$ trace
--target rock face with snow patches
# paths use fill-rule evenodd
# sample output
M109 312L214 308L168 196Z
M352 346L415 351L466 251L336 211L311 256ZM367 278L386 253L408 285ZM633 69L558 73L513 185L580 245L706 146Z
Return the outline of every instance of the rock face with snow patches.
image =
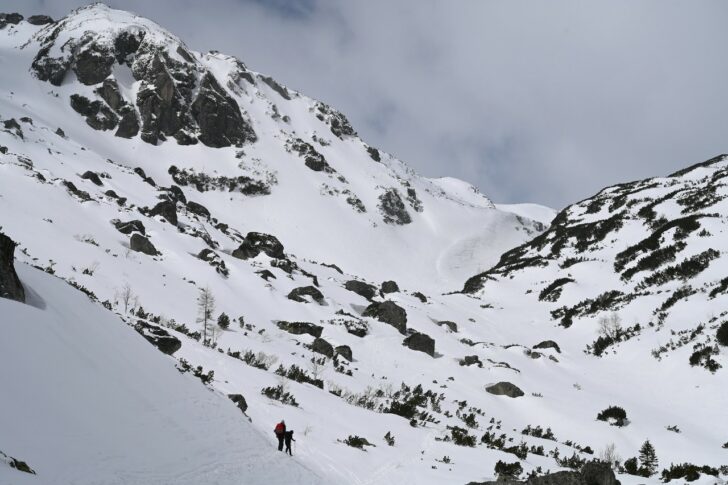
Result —
M0 297L15 300L21 302L25 302L25 294L24 289L17 275L14 265L14 258L16 243L4 234L0 233Z

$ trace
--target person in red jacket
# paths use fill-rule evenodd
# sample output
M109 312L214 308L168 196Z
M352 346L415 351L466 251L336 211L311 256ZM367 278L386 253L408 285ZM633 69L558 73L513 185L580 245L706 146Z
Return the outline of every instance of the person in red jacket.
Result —
M281 420L274 428L274 432L278 440L278 451L283 451L284 440L286 429L285 421Z

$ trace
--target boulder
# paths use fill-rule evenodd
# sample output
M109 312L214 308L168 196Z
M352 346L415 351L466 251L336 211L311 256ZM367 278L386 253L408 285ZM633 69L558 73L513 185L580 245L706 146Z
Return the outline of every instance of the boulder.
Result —
M133 220L125 222L120 221L116 219L111 221L115 228L120 232L128 235L134 232L138 232L143 235L146 235L145 228L142 222L138 220Z
M552 340L547 340L539 343L533 346L534 349L542 349L551 348L555 349L558 353L561 353L559 345L554 341Z
M335 348L335 351L336 355L339 355L346 359L346 360L350 362L353 360L353 356L352 351L350 347L346 345L340 345Z
M109 107L115 111L117 111L127 103L122 96L118 87L116 80L110 78L104 80L101 86L94 91L97 94L104 100Z
M157 250L155 246L150 242L148 238L136 232L131 235L129 246L131 250L143 253L151 256L155 256L160 254Z
M376 294L376 287L370 284L361 281L355 280L350 280L345 283L344 287L348 290L358 294L370 301Z
M91 181L93 183L98 186L102 186L104 184L103 183L100 178L99 175L94 172L90 171L86 171L81 177L83 179Z
M187 209L194 214L206 218L210 218L210 212L206 207L201 204L192 201L188 201L186 205Z
M232 256L241 259L246 260L250 258L254 258L262 252L272 258L281 259L285 259L284 247L276 237L271 235L255 232L249 232L241 244L240 247L233 251Z
M119 123L117 131L115 132L115 136L129 139L134 137L139 133L140 127L139 120L136 112L133 107L129 105L126 105L120 108L118 112L121 117Z
M519 388L510 382L502 381L490 386L486 387L486 391L492 394L497 395L504 395L513 398L524 396L524 392Z
M464 356L459 362L460 366L464 366L477 365L482 368L483 364L482 363L477 355L472 355L468 356Z
M22 15L18 13L0 13L0 29L4 28L7 24L12 24L16 25L24 19Z
M322 338L318 337L313 342L311 345L311 350L318 353L322 354L329 358L332 358L334 354L334 349L332 345L328 342Z
M174 202L167 200L160 202L149 211L150 216L161 215L166 221L175 226L178 224L178 221L176 209L176 205Z
M162 352L168 355L171 355L181 348L181 341L175 337L171 335L165 330L159 327L147 323L143 321L139 320L135 326L136 331L141 334L144 338L155 346Z
M396 328L403 336L406 332L406 328L407 318L406 311L395 303L391 301L386 301L382 302L375 302L369 305L364 311L363 316L375 318Z
M394 281L388 280L390 281L384 281L381 285L381 293L384 294L399 292L400 291L398 286L396 282Z
M451 321L441 321L437 322L438 327L439 326L444 326L448 328L452 332L456 333L458 332L458 328L456 323Z
M320 305L323 305L325 302L323 294L314 286L307 286L303 287L298 287L293 289L287 296L288 299L298 302L309 303L305 296L309 296Z
M25 302L25 291L18 277L14 267L14 254L16 243L4 234L0 233L0 298L4 298L14 300L23 303Z
M420 292L415 292L411 295L413 296L420 300L423 303L427 303L428 301L427 297L424 294Z
M416 332L404 339L403 345L413 350L423 352L433 357L435 354L435 340L423 333Z
M256 270L256 274L257 274L262 278L267 281L269 281L272 277L272 279L276 279L276 277L270 270L266 269L263 270L257 271Z
M240 394L228 394L228 398L235 403L238 408L240 409L244 415L248 407L247 403L244 397Z
M318 338L322 335L323 327L309 322L298 322L278 321L277 326L281 329L289 333L296 335L308 334L314 337Z
M49 24L54 22L54 21L50 16L44 15L33 15L27 18L27 22L33 25L44 25Z

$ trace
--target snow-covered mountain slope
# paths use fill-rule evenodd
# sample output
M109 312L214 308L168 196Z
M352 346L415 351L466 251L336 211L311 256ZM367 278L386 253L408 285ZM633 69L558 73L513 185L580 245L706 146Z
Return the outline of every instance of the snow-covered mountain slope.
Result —
M0 462L0 484L99 484L302 483L319 484L325 479L275 451L227 397L207 390L191 374L180 374L175 368L175 360L159 352L114 315L59 279L21 264L18 269L27 297L27 304L0 299L0 317L2 332L0 343L0 387L2 394L0 409L0 451L26 463L36 474L23 473Z
M254 427L270 439L272 425L283 417L296 432L295 460L335 483L462 483L493 478L496 462L520 462L525 474L577 466L613 442L624 459L635 455L646 437L655 442L662 466L687 460L717 467L724 456L719 420L727 399L714 388L722 377L678 363L675 379L665 383L666 361L657 362L643 347L628 356L602 360L582 351L595 336L593 325L564 329L550 322L551 303L530 301L529 289L507 279L494 290L474 278L467 288L477 293L442 293L460 287L466 278L497 265L501 253L540 235L553 213L532 204L497 207L463 181L420 178L398 160L361 142L342 115L218 53L199 54L149 20L94 4L45 27L18 20L0 30L0 82L0 227L19 244L18 259L60 276L152 339L162 333L180 368L197 375L218 393L243 395ZM611 403L627 407L630 425L617 428L594 418ZM212 324L202 325L197 301L205 288L215 299ZM0 451L35 465L11 444L0 444ZM654 483L658 480L621 475L621 483ZM364 437L375 446L354 447L350 437ZM706 401L699 416L692 412L695 400ZM122 340L108 352L128 353ZM665 430L679 424L683 434Z
M28 158L51 180L66 179L96 197L111 189L129 199L127 206L152 204L159 194L157 188L123 180L122 176L138 167L160 187L178 184L189 198L204 205L218 220L243 233L252 230L276 235L292 253L334 264L350 272L377 282L396 276L409 286L425 281L450 290L462 284L458 255L452 255L452 246L477 239L483 270L496 262L500 254L543 229L543 225L494 208L491 202L466 182L421 178L400 161L362 142L344 116L328 106L289 89L269 77L250 71L237 59L217 53L200 54L187 49L183 42L151 21L98 4L80 10L55 23L37 27L26 22L7 25L0 35L0 55L2 59L0 114L4 120L31 117L34 123L21 126L26 141L19 146L6 138L2 142L14 153ZM88 170L111 175L100 188L78 177ZM210 234L225 250L236 242L214 232ZM168 172L173 165L181 172L176 178ZM101 201L116 206L106 195ZM64 137L53 134L61 127Z

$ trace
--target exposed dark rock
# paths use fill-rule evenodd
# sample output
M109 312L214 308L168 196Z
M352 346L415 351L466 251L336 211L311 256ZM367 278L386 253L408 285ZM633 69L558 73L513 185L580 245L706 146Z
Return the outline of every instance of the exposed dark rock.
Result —
M346 345L340 345L335 348L336 355L342 356L344 358L348 361L350 362L353 360L353 356L352 351L350 347Z
M323 332L323 327L309 322L298 322L278 321L277 326L281 329L289 333L296 335L307 334L319 338Z
M115 136L125 138L132 138L138 134L140 128L138 116L134 108L130 105L126 105L119 109L120 120L117 131L115 132Z
M345 283L344 287L348 290L358 294L370 301L376 294L377 290L375 286L361 281L355 280L350 280Z
M248 196L263 195L267 195L271 193L270 185L265 182L245 176L229 177L222 176L212 177L204 173L195 173L195 171L186 169L179 170L176 166L172 165L168 170L168 172L176 183L182 186L193 186L197 191L202 192L215 190L231 192L239 192Z
M542 354L538 352L527 350L526 352L529 357L535 360L536 359L540 358L544 354Z
M296 263L288 259L271 259L269 264L273 267L278 268L287 273L292 274L294 270L300 269Z
M520 397L524 395L524 392L519 388L510 382L502 381L490 386L486 387L486 391L492 394L497 395L505 395L509 397L514 398Z
M108 49L95 43L91 43L78 51L75 56L75 62L73 63L72 68L80 82L86 85L94 85L100 83L111 74L111 69L114 63L114 57Z
M206 145L213 147L224 147L232 145L240 146L247 141L256 141L256 136L252 128L242 117L240 109L235 100L228 95L211 73L206 73L200 83L198 94L191 107L192 115L197 122L201 133L198 139Z
M293 289L287 296L288 299L298 302L306 303L309 301L303 296L309 296L320 305L323 305L325 302L323 294L316 287L312 286L308 286L304 287L298 287Z
M380 290L382 294L386 294L391 293L398 292L400 291L398 286L396 282L394 281L388 280L390 281L385 281L381 284L381 288Z
M26 117L21 117L20 120L21 122L26 123L32 125L33 125L33 121L32 118L25 116Z
M145 34L143 31L138 32L122 31L116 38L114 42L115 56L118 63L123 64L127 62L127 58L132 54L136 53Z
M264 280L269 281L272 277L272 279L276 279L276 277L270 270L264 269L265 270L256 271L256 274L260 275Z
M262 252L272 258L285 259L284 247L276 237L271 235L255 232L249 232L239 247L232 254L234 257L245 260L250 258L254 258Z
M417 298L423 303L427 303L428 301L427 297L422 293L420 292L415 292L411 295Z
M184 193L181 188L173 184L168 188L161 188L160 190L165 192L171 201L187 205L187 199Z
M290 140L287 146L291 150L299 154L304 160L305 165L313 171L330 173L334 173L335 171L328 163L323 155L317 151L312 145L297 137L296 139Z
M370 146L366 148L369 155L373 160L377 162L381 162L381 158L379 150L373 147Z
M291 97L286 87L282 86L270 77L264 76L259 76L262 81L282 97L287 100L291 100Z
M225 277L229 276L229 271L226 266L224 262L219 255L209 248L205 248L198 253L197 257L201 260L205 261L211 266L220 274Z
M63 179L62 183L66 188L68 192L77 197L83 201L88 201L92 200L91 196L85 191L80 190L71 182Z
M162 352L168 355L171 355L181 348L182 344L179 339L171 335L165 330L159 327L152 325L140 320L138 320L135 326L136 331L141 334L144 338L155 346Z
M244 397L240 394L228 394L228 398L235 403L238 408L240 409L244 415L248 407L247 403Z
M105 79L100 87L95 90L95 93L99 95L107 104L112 110L117 111L126 103L119 90L116 80L112 79Z
M7 24L13 24L15 25L22 21L24 17L18 13L0 13L0 29L4 28Z
M129 245L130 249L134 251L141 252L148 255L153 256L160 254L157 250L155 246L150 242L148 238L138 233L134 232L131 236Z
M5 146L0 146L0 154L6 154L8 152L8 148Z
M33 25L44 25L49 24L54 22L54 21L50 16L44 15L33 15L27 18L27 22Z
M25 303L25 294L24 289L17 275L14 265L14 254L16 243L4 234L0 233L0 297Z
M4 128L17 136L22 139L24 139L24 134L22 128L18 122L13 118L3 121Z
M102 186L104 184L103 183L100 178L99 175L94 172L90 171L86 171L80 178L88 180L98 186Z
M379 209L382 214L384 222L390 224L404 225L412 222L411 216L409 215L397 189L389 188L384 193L379 196Z
M383 302L376 302L369 305L364 311L363 316L375 318L394 327L403 335L406 333L406 326L407 318L406 311L395 303L391 301L387 301Z
M143 169L140 167L135 167L133 170L136 174L140 176L144 181L145 182L154 187L156 187L156 184L152 178L147 176Z
M456 323L451 321L440 321L436 324L440 326L445 326L451 330L452 332L456 333L458 332L458 328Z
M410 349L422 352L434 357L435 353L435 340L423 333L416 332L404 339L403 344Z
M86 117L86 121L89 126L96 130L110 130L116 127L118 123L118 118L114 112L104 104L97 100L91 101L87 98L78 94L74 94L70 96L71 102L71 107L80 114Z
M459 362L460 366L464 366L477 365L477 366L482 368L483 364L482 363L477 355L471 355L469 356L464 356Z
M201 204L192 201L188 201L186 205L188 210L193 213L201 217L208 218L210 217L210 213L208 209Z
M334 349L332 345L328 342L322 338L316 338L311 345L311 350L318 353L325 355L327 357L332 358L334 354Z
M146 235L145 228L142 222L138 220L133 220L125 222L121 221L117 219L110 221L118 231L124 234L130 235L133 232L138 232L143 235Z
M148 65L141 67L134 74L136 79L143 79L142 87L137 95L136 103L141 116L141 139L148 143L155 144L180 131L194 132L193 121L187 109L187 103L180 89L184 89L184 85L177 85L168 68L167 63L173 64L169 59L163 58L161 54L156 54Z
M334 135L341 139L345 136L356 136L356 133L347 118L341 113L333 109L329 106L320 102L316 102L316 115L318 119L328 124L331 131Z
M166 221L175 226L178 224L178 221L176 209L176 204L171 201L167 200L165 201L161 201L150 210L149 215L152 216L159 215L163 217Z
M550 340L546 340L539 343L533 346L534 349L542 349L551 348L555 349L558 353L561 353L559 345L554 341Z

